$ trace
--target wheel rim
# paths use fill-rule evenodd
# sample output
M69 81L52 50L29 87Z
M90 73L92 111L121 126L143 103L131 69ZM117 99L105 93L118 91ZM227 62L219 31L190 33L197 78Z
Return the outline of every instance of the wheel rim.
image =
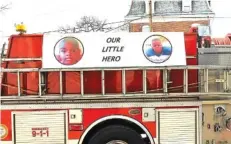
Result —
M108 144L128 144L128 143L121 140L112 140L112 141L105 143Z

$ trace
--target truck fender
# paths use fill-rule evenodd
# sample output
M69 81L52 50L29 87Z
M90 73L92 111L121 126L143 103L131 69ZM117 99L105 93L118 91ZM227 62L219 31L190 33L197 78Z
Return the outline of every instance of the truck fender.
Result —
M84 139L90 130L95 126L101 123L102 122L113 119L117 119L126 120L131 122L135 124L141 128L147 135L149 139L151 142L151 144L155 144L153 138L149 132L146 128L145 126L144 126L138 121L132 118L126 116L118 115L112 115L114 116L110 116L104 117L100 119L99 119L93 123L89 126L88 127L84 132L81 137L79 141L79 144L82 144Z

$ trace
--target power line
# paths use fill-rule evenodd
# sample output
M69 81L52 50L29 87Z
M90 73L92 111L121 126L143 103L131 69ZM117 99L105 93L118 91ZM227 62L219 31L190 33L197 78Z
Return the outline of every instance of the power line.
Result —
M108 32L119 28L125 25L130 23L130 22L144 18L146 16L144 16L131 20L118 21L114 22L105 23L104 26L107 25L118 24L119 23L126 22L126 23L115 28L111 30L107 31ZM67 30L71 30L76 29L74 26L73 28L69 28L60 30L60 29L48 31L39 32L31 33L32 34L47 33L55 32L59 32ZM8 36L2 36L5 37L9 37L12 35Z
M114 30L115 30L124 26L136 20L139 20L144 18L148 15L144 16L142 16L142 17L131 20L122 25L119 26L113 29L106 32L106 33L111 31Z
M39 32L33 33L31 34L44 33L57 32L66 31L64 30L69 30L78 29L74 27L70 28L68 28L60 30L61 29L48 31L43 32ZM124 22L127 22L125 21L117 21L115 22L111 22L103 24L104 26L109 25L116 24Z
M40 32L36 32L30 34L33 34L46 33L54 32L58 32L66 30L72 30L75 28L73 27L74 28L70 28L59 30L61 29L56 30L46 31ZM118 23L127 22L125 21L115 21L117 22L112 22L106 23L103 25L117 24ZM6 36L8 35L3 36L5 35L1 36L2 37L10 37L11 35ZM2 32L2 31L1 30L1 32Z
M144 15L146 16L142 16L138 18L130 20L120 21L108 23L105 23L105 25L114 24L125 22L127 22L121 25L106 32L106 33L117 29L122 27L134 21L142 19L147 17L149 15ZM206 18L204 17L195 17L197 16L189 17L175 17L177 16L173 17L172 16L168 18ZM60 32L61 30L54 30L52 31L39 32L36 33L45 33L56 32ZM231 17L221 17L215 16L217 17L207 17L211 19L216 18L230 18L231 20ZM62 31L66 30L73 30L73 28L68 28L66 29L62 29L64 30ZM163 17L163 19L167 17L163 16L162 19ZM33 34L37 34L35 33L33 33ZM165 22L167 22L166 20Z
M145 18L147 15L143 16L142 16L138 18L130 20L120 21L115 22L105 23L104 25L116 24L119 23L126 22L126 23L121 25L106 32L106 33L119 28L132 22L138 20ZM40 33L44 33L57 32L68 30L72 30L76 28L66 28L68 29L58 30L48 31L44 32L40 32ZM36 34L35 32L34 34Z
M122 27L134 21L142 19L147 17L149 15L144 15L146 16L142 16L138 18L130 20L119 21L106 23L105 22L104 26L107 25L117 24L120 23L125 22L125 23L119 26L114 28L107 31L106 32L106 33L117 29ZM58 29L49 31L38 32L32 33L31 34L48 33L53 32L59 32L67 30L72 30L77 28L71 27L73 28L61 29L63 30ZM177 16L179 17L175 16L161 16L160 15L161 19L170 18L196 18L194 19L199 18L206 18L204 17L196 17L198 16L189 17L183 16L181 17ZM231 19L231 17L223 17L219 16L216 16L212 17L208 17L208 19L212 19L214 23L214 19L217 18ZM9 36L1 36L4 37L10 37L11 35ZM165 21L163 22L167 22L169 21Z

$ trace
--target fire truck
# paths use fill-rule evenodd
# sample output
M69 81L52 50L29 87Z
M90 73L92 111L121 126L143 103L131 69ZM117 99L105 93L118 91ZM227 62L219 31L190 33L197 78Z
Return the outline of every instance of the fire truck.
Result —
M51 64L52 58L44 59L49 53L45 53L49 48L45 46L52 41L54 37L59 38L64 37L58 34L48 35L50 39L44 34L28 34L20 33L20 35L13 35L9 38L8 47L3 48L1 60L2 67L1 92L1 144L23 144L27 143L34 144L42 143L57 144L167 144L177 144L181 143L194 144L210 143L210 138L208 141L204 138L203 133L206 111L203 111L203 103L208 102L229 101L230 93L230 66L222 64L209 54L209 49L197 48L197 33L182 33L183 40L183 44L176 48L175 53L182 47L185 52L185 57L181 57L179 53L174 55L185 60L186 65L148 66L142 66L138 55L134 55L132 59L126 60L132 63L134 60L136 63L130 67L118 65L114 67L103 66L82 68L76 68L63 66L56 69L55 64ZM225 108L217 105L216 110L217 114L229 116ZM83 64L84 66L97 63L97 58ZM230 118L225 121L226 129L230 129L229 124ZM132 39L132 42L137 43L141 41L137 39ZM219 131L223 126L217 125L216 130ZM88 54L87 46L85 46L84 54ZM92 53L97 55L98 49L96 48ZM98 44L91 36L92 43ZM154 33L145 33L145 35L151 35ZM130 54L136 54L134 49ZM136 33L137 37L143 33ZM170 33L173 37L175 33ZM143 47L141 45L133 47ZM44 65L49 66L44 69ZM158 33L159 36L164 33ZM177 41L176 37L173 41ZM174 63L182 63L177 61Z

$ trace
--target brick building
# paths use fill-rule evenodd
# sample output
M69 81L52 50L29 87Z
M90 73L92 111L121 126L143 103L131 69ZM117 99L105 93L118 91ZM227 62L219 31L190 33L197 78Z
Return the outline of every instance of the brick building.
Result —
M206 0L152 0L153 23L153 31L155 32L159 31L164 32L168 31L169 32L176 32L180 31L187 32L193 23L194 24L199 24L210 25L210 20L214 17L214 13L211 8L210 1ZM149 12L149 0L133 0L130 9L128 13L125 17L125 20L132 20L137 19L139 20L132 21L129 27L129 31L136 32L142 31L142 27L143 28L149 24L149 20L148 16ZM145 17L141 19L138 19L142 17Z

